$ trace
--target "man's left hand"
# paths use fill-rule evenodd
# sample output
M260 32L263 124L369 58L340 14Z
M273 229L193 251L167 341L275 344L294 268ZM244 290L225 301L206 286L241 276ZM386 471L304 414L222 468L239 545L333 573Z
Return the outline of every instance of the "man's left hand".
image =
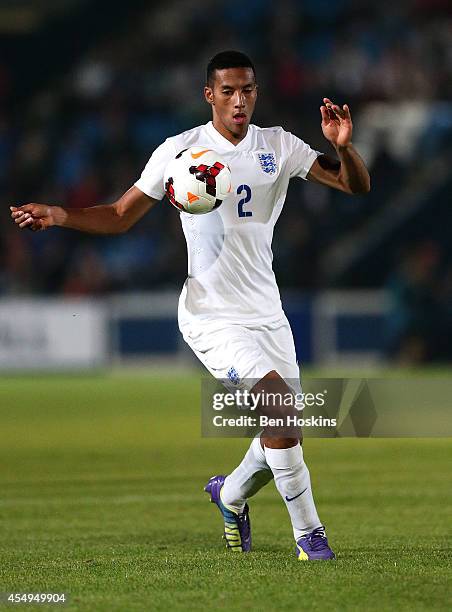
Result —
M334 147L343 147L349 145L352 140L352 136L353 126L349 108L346 103L341 107L335 104L329 98L323 98L324 104L320 108L322 119L321 127L325 138L330 141Z

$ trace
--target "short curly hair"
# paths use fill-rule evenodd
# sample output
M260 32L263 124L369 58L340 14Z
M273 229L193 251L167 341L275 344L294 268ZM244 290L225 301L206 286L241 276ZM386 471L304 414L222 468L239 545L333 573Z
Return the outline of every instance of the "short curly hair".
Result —
M249 57L244 53L234 50L228 50L217 53L214 57L212 57L208 63L206 71L206 83L209 87L213 85L215 71L229 68L244 67L253 69L254 77L256 76L255 66Z

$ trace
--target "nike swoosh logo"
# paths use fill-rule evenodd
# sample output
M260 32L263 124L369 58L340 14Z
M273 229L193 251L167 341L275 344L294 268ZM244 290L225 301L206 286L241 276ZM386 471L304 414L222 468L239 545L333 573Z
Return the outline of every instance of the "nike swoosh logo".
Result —
M191 153L191 155L193 159L197 159L203 155L207 152L211 150L207 149L197 153Z
M288 502L292 501L302 495L307 489L307 486L302 492L291 498L285 496L286 501Z

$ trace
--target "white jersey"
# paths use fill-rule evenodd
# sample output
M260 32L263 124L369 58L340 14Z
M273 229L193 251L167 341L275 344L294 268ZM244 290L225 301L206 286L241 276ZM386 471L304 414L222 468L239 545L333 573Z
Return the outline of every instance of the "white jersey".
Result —
M154 151L141 176L135 185L148 196L159 200L164 197L164 171L168 162L181 151L192 146L201 146L218 152L231 168L233 195L227 198L219 208L205 215L192 215L181 211L180 215L188 251L188 277L184 285L179 302L179 322L224 320L231 323L250 325L266 324L279 320L283 315L279 292L272 266L273 255L271 248L274 227L283 207L290 178L297 177L305 178L319 153L295 136L279 127L261 128L250 124L246 137L235 146L220 134L210 122L168 139Z

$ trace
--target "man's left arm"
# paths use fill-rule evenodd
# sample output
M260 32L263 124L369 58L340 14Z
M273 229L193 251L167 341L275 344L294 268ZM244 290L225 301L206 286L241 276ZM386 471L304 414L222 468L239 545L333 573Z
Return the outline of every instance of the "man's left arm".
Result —
M325 137L334 147L338 156L338 161L327 155L320 155L314 162L306 177L309 180L323 184L350 194L362 194L370 191L370 176L365 164L352 144L352 138L353 126L349 108L346 104L341 108L331 102L328 98L324 98L325 105L320 106L322 118L322 130Z

